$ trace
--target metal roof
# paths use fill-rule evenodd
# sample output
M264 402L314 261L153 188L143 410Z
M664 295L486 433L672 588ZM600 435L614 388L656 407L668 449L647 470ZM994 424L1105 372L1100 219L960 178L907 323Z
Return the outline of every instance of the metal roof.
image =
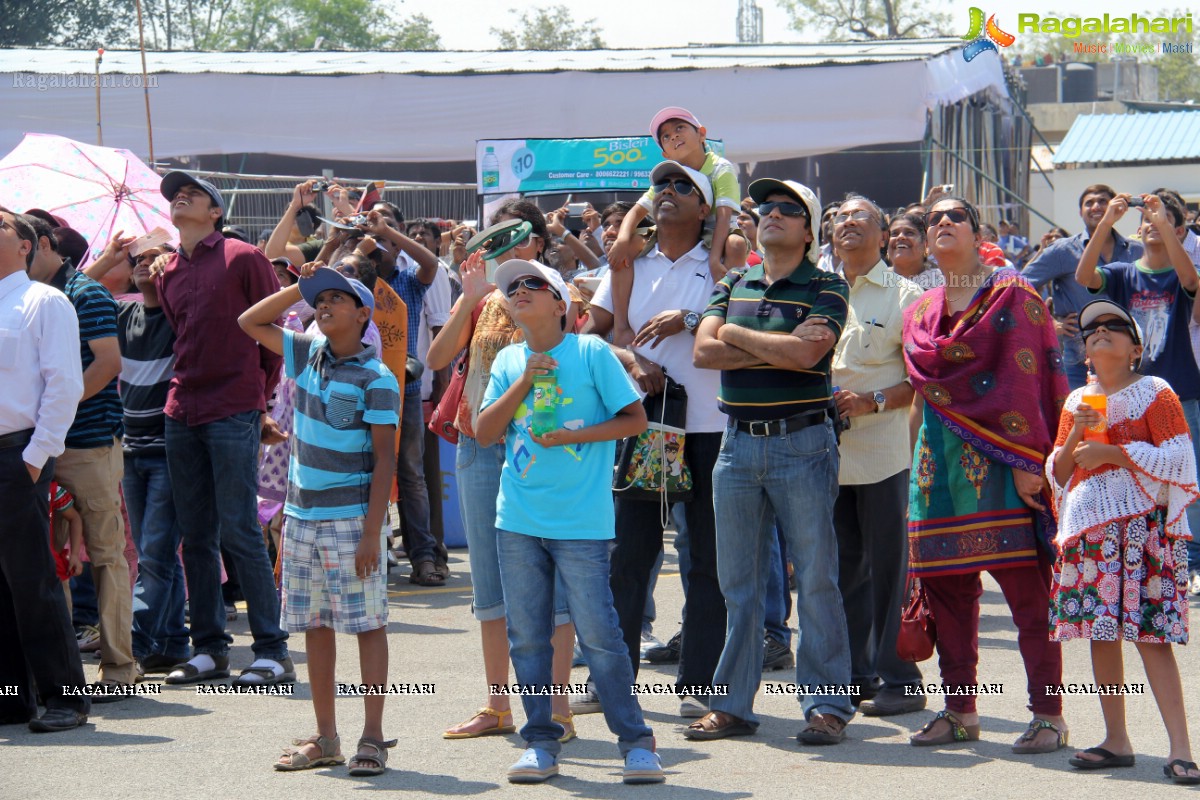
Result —
M617 72L778 67L789 68L833 64L886 63L929 59L963 46L961 39L945 38L854 42L741 45L702 45L669 48L554 51L418 51L184 52L147 52L147 72L185 74L212 73L326 76L374 74L413 74L444 75L479 73L545 73L571 71ZM96 51L56 49L0 49L0 73L69 74L94 73ZM100 73L141 74L141 61L138 51L105 51Z
M1137 114L1107 115L1081 115L1076 118L1054 157L1054 165L1089 163L1137 163L1186 160L1200 158L1200 110Z

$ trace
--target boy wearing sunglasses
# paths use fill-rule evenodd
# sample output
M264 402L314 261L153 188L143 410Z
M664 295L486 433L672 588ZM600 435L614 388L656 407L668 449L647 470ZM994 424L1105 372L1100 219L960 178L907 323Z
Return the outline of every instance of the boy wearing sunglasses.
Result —
M1095 294L1105 294L1115 302L1128 309L1144 333L1144 348L1139 372L1164 379L1179 397L1191 435L1194 455L1200 460L1200 378L1190 332L1190 323L1196 313L1194 299L1200 284L1200 276L1183 246L1185 211L1169 192L1139 196L1122 193L1111 199L1080 261L1076 273L1078 283ZM1108 240L1113 226L1129 209L1139 205L1142 216L1139 232L1144 248L1144 255L1133 263L1111 263L1097 268L1103 242ZM1189 588L1193 595L1200 594L1200 543L1194 540L1188 544L1188 553L1193 569ZM1200 504L1192 503L1187 510L1189 527L1194 531L1200 530Z
M478 443L489 447L504 437L506 451L497 506L498 552L512 662L528 722L520 732L528 748L506 774L513 783L540 783L557 774L563 727L551 719L551 696L569 689L552 683L553 596L556 570L561 573L579 643L590 666L610 730L616 733L625 762L623 778L627 784L664 781L651 729L645 724L637 697L629 691L634 679L609 588L609 542L614 536L615 519L611 491L611 473L617 439L641 433L647 425L644 409L622 365L602 339L565 332L571 296L560 274L538 263L515 259L500 264L494 280L507 297L509 312L525 334L525 341L505 348L495 358L475 429ZM547 374L556 377L551 395L557 416L555 431L534 434L534 377Z

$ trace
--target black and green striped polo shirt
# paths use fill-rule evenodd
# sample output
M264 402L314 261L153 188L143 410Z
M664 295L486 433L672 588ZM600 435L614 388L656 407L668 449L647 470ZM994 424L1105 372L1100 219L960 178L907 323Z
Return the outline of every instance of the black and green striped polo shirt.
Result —
M788 276L768 285L761 264L739 273L731 272L716 285L713 297L703 316L723 317L726 322L753 330L786 335L810 316L823 316L839 339L847 317L849 286L843 278L835 274L819 270L806 259ZM722 371L718 406L723 411L738 420L773 420L828 407L831 399L830 375L833 352L833 348L810 370L796 370L765 366Z

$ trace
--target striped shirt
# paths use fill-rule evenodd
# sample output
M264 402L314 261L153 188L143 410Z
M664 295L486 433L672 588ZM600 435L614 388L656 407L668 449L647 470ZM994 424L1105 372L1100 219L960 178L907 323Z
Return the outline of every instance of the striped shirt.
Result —
M399 425L400 394L397 379L378 358L374 347L366 347L354 356L337 359L330 350L325 337L297 333L284 328L284 375L295 380L294 421L285 514L301 519L322 521L366 516L374 461L371 425Z
M175 362L174 348L175 336L161 307L147 308L142 302L122 301L118 303L118 338L122 359L122 369L119 379L120 396L124 406L124 427L123 450L130 455L165 455L165 406Z
M418 357L419 322L422 314L425 295L431 285L422 283L418 277L418 265L406 254L401 252L395 271L387 282L404 302L407 309L409 321L407 343L407 353L411 356ZM419 394L421 390L421 381L413 381L405 384L404 391L406 396Z
M839 339L847 318L849 287L840 275L818 270L811 262L803 261L791 274L768 285L762 264L727 274L718 284L704 316L714 316L750 330L786 335L811 315L825 318ZM832 397L830 376L833 348L811 370L792 370L767 365L733 370L722 370L718 406L736 420L774 420L829 407Z
M75 308L78 320L80 349L82 368L85 372L96 359L88 343L94 340L117 336L117 305L109 291L103 286L75 269L68 260L51 281L51 285L62 290ZM115 376L108 384L93 396L80 402L74 420L67 434L65 442L67 448L84 449L111 446L115 437L121 437L123 412Z

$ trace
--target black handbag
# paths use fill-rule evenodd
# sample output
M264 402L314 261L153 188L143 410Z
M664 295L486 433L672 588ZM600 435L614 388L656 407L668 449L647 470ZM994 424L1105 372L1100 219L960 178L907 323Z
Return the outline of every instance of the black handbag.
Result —
M688 397L685 388L666 375L666 388L661 394L646 397L643 402L648 421L647 430L638 435L625 438L620 445L614 475L613 488L619 497L669 504L690 501L693 496L693 479L685 460L685 428Z

